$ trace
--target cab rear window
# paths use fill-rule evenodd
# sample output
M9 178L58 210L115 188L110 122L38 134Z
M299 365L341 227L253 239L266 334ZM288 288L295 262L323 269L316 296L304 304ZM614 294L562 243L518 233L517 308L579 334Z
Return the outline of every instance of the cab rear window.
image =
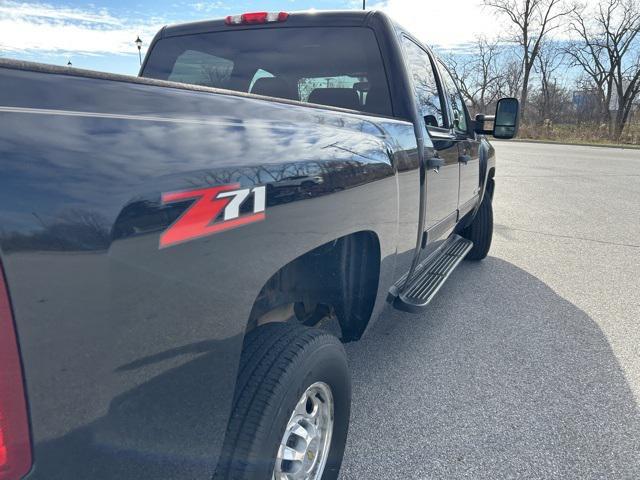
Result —
M392 109L386 77L379 48L373 30L363 27L314 27L310 28L263 28L236 30L165 38L155 44L143 72L144 77L168 80L345 108L392 117Z
M233 61L195 50L187 50L178 56L167 79L171 81L200 85L215 85L222 89L229 82L234 65Z

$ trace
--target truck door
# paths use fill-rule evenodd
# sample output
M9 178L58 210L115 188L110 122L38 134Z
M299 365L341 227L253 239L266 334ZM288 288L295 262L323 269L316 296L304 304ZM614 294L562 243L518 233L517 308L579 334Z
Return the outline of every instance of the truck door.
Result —
M459 215L463 216L476 206L480 190L480 171L479 148L480 143L472 129L469 115L462 97L450 73L442 63L438 62L440 77L443 81L447 93L446 97L448 108L449 127L456 138L458 146L458 155L460 175L460 180L458 204Z
M440 167L428 169L426 176L426 210L425 229L428 233L428 241L431 242L442 238L452 231L455 225L458 201L459 171L458 148L456 138L446 126L445 104L442 90L437 83L434 65L429 53L408 37L402 36L402 42L415 93L416 101L420 116L424 119L425 138L429 137L435 146L437 156L442 160Z

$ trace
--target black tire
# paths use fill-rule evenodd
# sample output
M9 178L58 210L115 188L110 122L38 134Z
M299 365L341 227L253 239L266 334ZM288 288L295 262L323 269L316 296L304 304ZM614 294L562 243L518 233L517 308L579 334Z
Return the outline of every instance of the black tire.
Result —
M287 323L274 323L259 327L249 333L245 340L231 414L223 448L214 480L271 480L276 456L288 421L298 401L309 386L316 382L324 382L330 387L334 402L334 418L333 433L328 458L322 480L332 480L337 478L342 461L347 436L350 413L351 386L346 354L342 345L336 337L321 330Z
M472 241L474 245L465 258L467 260L481 260L485 258L489 252L492 240L493 226L493 217L491 197L486 193L482 202L471 224L462 231L461 235L466 238Z

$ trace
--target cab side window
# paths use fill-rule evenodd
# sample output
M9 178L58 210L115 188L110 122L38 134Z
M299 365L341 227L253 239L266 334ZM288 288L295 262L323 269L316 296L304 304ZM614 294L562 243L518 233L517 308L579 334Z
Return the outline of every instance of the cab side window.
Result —
M424 118L427 127L436 127L445 128L442 104L443 106L442 97L437 84L433 66L430 58L426 51L408 38L403 36L402 41L404 48L407 62L414 85L416 99L420 115Z
M458 89L453 78L445 66L440 62L438 62L442 80L445 86L451 107L452 111L451 125L457 133L468 133L468 129L466 107L463 98Z

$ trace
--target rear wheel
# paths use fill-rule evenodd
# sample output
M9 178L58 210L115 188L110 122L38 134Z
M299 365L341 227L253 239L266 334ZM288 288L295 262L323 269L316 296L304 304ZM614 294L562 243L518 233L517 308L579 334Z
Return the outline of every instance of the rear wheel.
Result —
M486 193L472 223L461 232L461 235L473 242L473 247L468 253L465 259L470 260L479 260L484 259L487 255L491 246L493 229L493 223L492 202L490 196Z
M214 479L328 480L337 478L342 460L348 429L351 389L346 357L343 346L335 336L318 329L283 323L274 323L258 327L247 335L243 352L232 412L220 461Z

